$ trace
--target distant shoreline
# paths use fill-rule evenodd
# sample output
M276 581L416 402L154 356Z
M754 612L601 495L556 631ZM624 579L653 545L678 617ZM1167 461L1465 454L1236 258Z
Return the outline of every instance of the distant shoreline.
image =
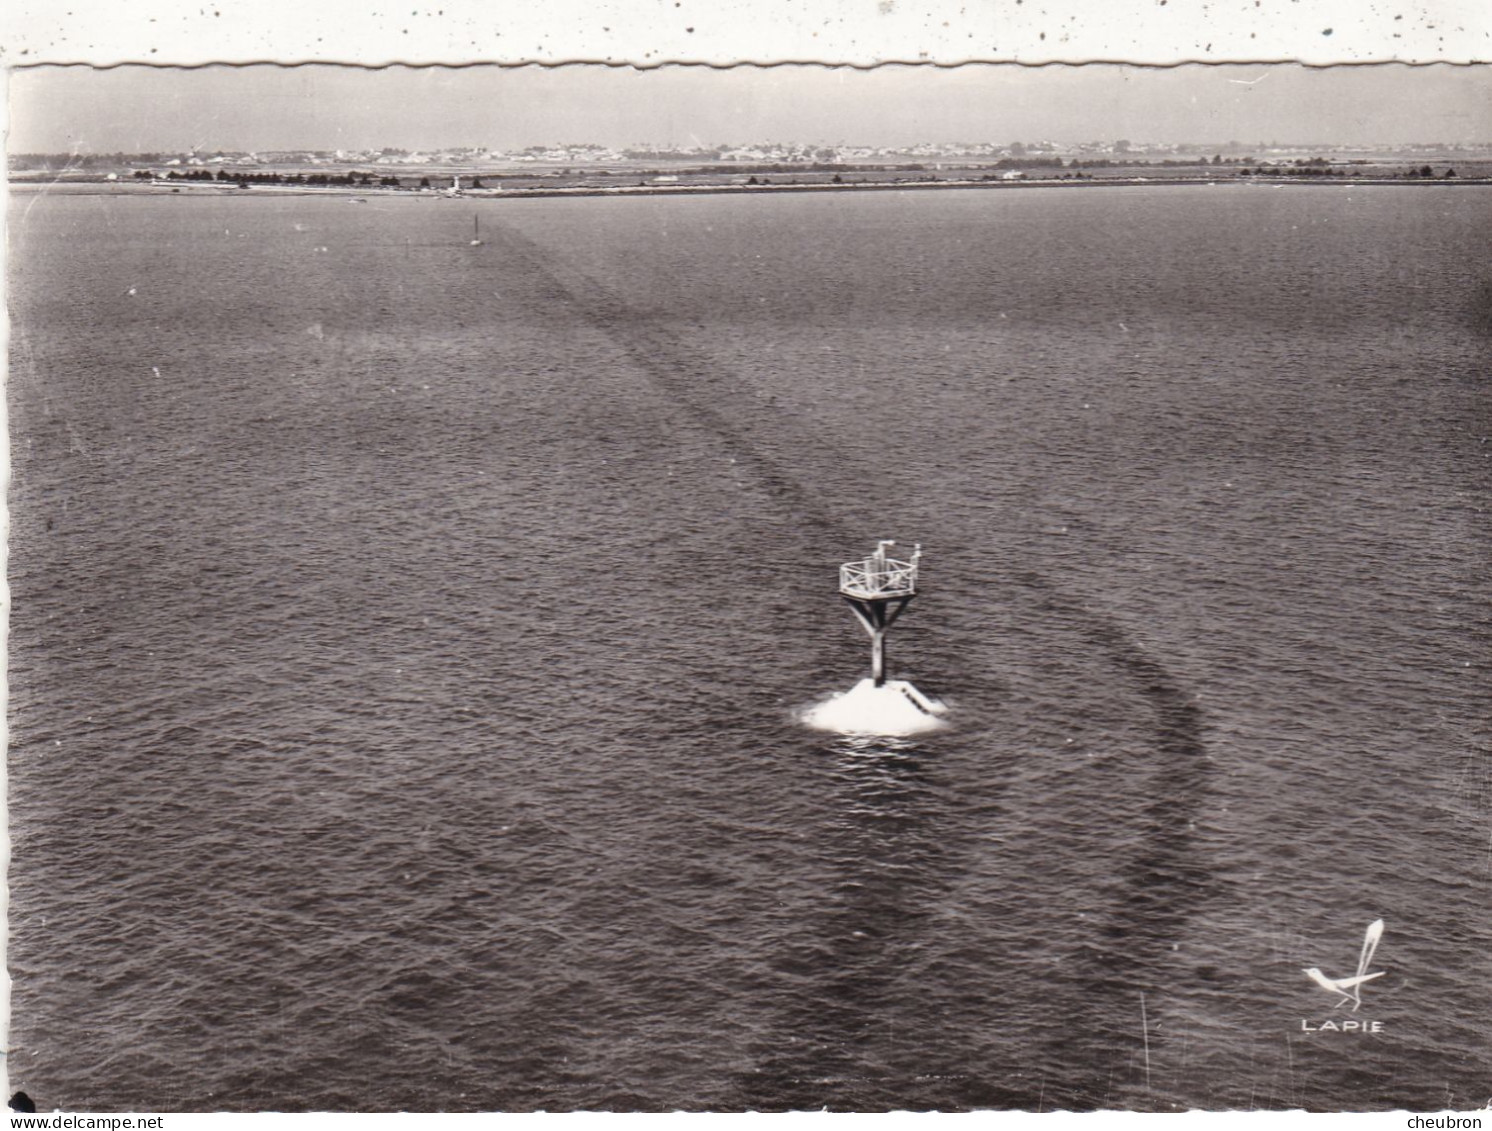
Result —
M593 185L463 189L459 191L363 186L252 185L246 188L230 183L196 181L173 184L164 182L11 180L10 191L27 194L62 191L69 195L177 195L239 197L281 196L332 197L363 200L388 199L491 201L533 198L671 196L954 190L1086 189L1133 187L1373 187L1492 186L1492 177L1419 178L1385 177L1333 178L1256 176L1245 178L1128 177L1068 179L893 181L868 180L842 183L725 184L597 186Z

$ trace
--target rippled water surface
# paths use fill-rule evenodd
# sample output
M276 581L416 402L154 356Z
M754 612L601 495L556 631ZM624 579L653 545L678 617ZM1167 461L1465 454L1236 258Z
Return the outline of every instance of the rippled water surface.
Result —
M1465 1108L1487 1103L1489 975L1489 344L1492 338L1492 191L1475 187L1168 187L513 201L17 194L12 200L11 1080L45 1106L102 1109ZM834 593L835 567L885 536L925 543L923 593L891 636L892 671L953 705L949 730L908 740L840 739L801 727L796 712L863 675L865 640ZM1367 923L1388 926L1355 1015L1301 973L1352 974ZM1372 1035L1304 1031L1329 1019L1382 1022Z

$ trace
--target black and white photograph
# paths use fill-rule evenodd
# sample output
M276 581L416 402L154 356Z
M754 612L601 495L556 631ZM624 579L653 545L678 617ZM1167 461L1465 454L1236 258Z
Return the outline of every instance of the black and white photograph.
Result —
M1475 1112L1492 1103L1492 526L1492 69L1484 64L1123 63L517 65L31 62L7 54L9 1085L13 1110L121 1112Z

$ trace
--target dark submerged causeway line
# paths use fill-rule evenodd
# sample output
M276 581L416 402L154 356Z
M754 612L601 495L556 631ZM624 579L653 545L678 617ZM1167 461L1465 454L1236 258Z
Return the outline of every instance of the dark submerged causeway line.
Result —
M1209 792L1210 771L1200 710L1160 662L1129 638L1120 624L1081 605L1046 578L1028 572L1021 581L1043 594L1043 602L1055 612L1080 616L1081 632L1125 677L1152 714L1153 758L1137 788L1146 795L1141 814L1144 837L1138 850L1117 866L1118 889L1094 940L1080 950L1070 968L1083 984L1087 1014L1075 1018L1066 1033L1049 1041L1043 1059L1053 1063L1077 1060L1099 1065L1117 1048L1131 1047L1134 1063L1159 1060L1164 1042L1150 1031L1164 1017L1165 987L1180 980L1170 947L1180 936L1190 916L1217 893L1217 881L1198 850L1193 822ZM1044 1083L1045 1107L1092 1111L1120 1107L1131 1110L1165 1109L1142 1076L1118 1082L1123 1100L1095 1074L1093 1080L1065 1082L1055 1074Z
M1069 968L1083 1004L1068 1033L1051 1040L1027 1062L1053 1066L1042 1079L1004 1080L956 1073L909 1079L907 1061L882 1028L906 951L918 945L932 902L947 893L967 845L953 846L951 813L940 809L953 785L972 804L989 805L1009 788L1009 775L995 770L978 782L950 783L928 742L830 739L838 763L827 843L841 874L802 944L781 955L774 967L796 990L762 986L763 997L782 1000L772 1039L761 1041L754 1068L735 1076L742 1107L769 1110L820 1108L883 1110L920 1105L925 1108L1097 1108L1115 1105L1116 1075L1141 1059L1140 994L1145 992L1151 1026L1164 1015L1165 987L1176 979L1169 947L1215 886L1191 825L1208 793L1209 773L1201 711L1164 665L1132 638L1124 626L1043 574L1028 570L1011 577L1109 662L1150 717L1150 757L1133 784L1142 793L1140 846L1116 864L1112 898ZM870 531L803 485L792 466L793 451L824 450L829 442L742 388L720 364L580 270L559 267L542 246L505 223L493 223L483 237L507 262L523 269L535 291L607 334L672 404L692 418L785 515L784 535L810 556L832 559L860 545ZM940 639L956 655L972 656L980 642L971 629L944 628ZM1129 1092L1125 1106L1146 1107L1143 1076L1133 1071L1116 1085ZM868 1073L867 1054L885 1071ZM1161 1043L1149 1038L1152 1060Z

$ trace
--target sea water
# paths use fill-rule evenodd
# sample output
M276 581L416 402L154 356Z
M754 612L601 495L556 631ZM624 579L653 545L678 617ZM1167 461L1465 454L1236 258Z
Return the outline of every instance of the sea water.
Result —
M11 202L11 1081L48 1108L117 1109L1445 1108L1484 1104L1488 998L1488 396L1492 191L1482 187L1233 186L484 201L17 193ZM839 736L803 726L802 713L865 676L865 637L835 594L836 569L884 537L925 544L920 596L890 636L890 672L948 706L948 727L912 737ZM1383 1023L1367 1037L1320 1030L1343 1013L1303 969L1350 975L1368 922L1387 922L1357 1018Z

